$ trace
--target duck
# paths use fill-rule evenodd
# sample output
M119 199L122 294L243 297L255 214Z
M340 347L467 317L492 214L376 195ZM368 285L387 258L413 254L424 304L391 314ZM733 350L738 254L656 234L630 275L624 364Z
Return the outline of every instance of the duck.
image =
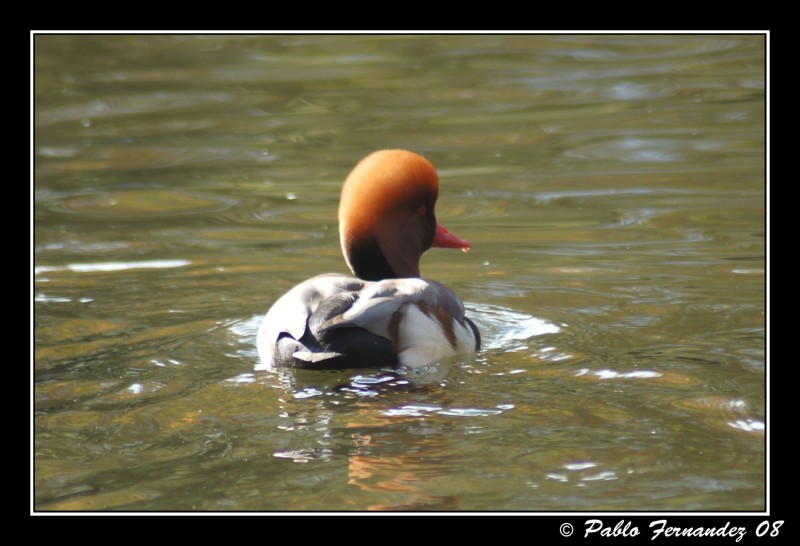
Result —
M471 244L451 233L437 222L435 212L439 187L436 169L425 157L409 150L392 149L373 152L358 162L346 179L341 191L338 213L340 246L347 265L353 274L327 273L315 276L296 285L274 303L263 318L257 334L258 370L289 368L336 370L356 368L423 368L451 356L473 354L481 348L479 329L467 315L463 302L453 290L438 282L420 278L421 255L432 247L469 250Z

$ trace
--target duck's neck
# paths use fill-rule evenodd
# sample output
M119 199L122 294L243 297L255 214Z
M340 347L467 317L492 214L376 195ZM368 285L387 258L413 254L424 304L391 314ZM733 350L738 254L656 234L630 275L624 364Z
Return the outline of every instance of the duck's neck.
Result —
M394 268L389 263L376 241L361 241L347 251L347 262L351 269L358 278L369 281L378 281L386 279L396 278L419 277L419 263L413 264L397 263Z

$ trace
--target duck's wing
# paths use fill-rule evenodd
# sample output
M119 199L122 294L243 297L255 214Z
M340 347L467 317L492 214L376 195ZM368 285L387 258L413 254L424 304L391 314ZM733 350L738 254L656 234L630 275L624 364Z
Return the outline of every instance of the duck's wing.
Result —
M333 314L319 327L322 332L347 327L356 326L368 329L377 333L388 333L381 329L388 324L399 309L409 304L428 307L442 307L457 320L462 320L465 314L463 305L453 291L438 283L417 278L404 278L400 279L390 279L367 284L362 290L351 294L352 300L349 305L340 309L341 313Z
M322 303L341 296L356 292L362 289L366 283L354 277L337 274L322 274L307 280L295 286L275 302L264 317L257 336L257 346L261 362L256 368L258 370L291 365L286 359L295 353L304 349L303 343L308 341L309 336L308 327L309 319ZM310 351L318 353L325 352L311 343ZM308 356L314 359L325 358L325 355Z

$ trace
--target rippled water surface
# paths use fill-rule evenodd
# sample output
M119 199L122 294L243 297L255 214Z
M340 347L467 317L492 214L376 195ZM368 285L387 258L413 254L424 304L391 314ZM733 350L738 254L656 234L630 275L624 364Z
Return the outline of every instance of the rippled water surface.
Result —
M764 510L765 506L765 39L756 35L259 36L37 35L34 42L33 500L35 510ZM346 272L337 239L336 207L341 182L361 156L382 147L408 148L428 156L440 173L439 221L474 245L470 254L434 249L422 259L423 275L453 286L484 335L484 349L473 357L443 362L419 372L376 370L336 372L256 372L255 332L261 316L283 291L318 272Z

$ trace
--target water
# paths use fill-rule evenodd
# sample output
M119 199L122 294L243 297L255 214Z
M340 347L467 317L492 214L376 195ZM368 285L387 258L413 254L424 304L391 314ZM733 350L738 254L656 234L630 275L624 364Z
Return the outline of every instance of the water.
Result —
M537 510L765 510L765 43L758 35L253 36L37 35L35 41L33 296L33 509L38 510ZM422 274L454 287L483 333L485 348L473 357L443 362L419 372L376 370L340 372L256 372L255 330L271 303L294 284L317 273L346 271L337 240L336 207L341 182L359 158L383 146L407 148L426 155L440 171L441 193L437 214L444 226L473 244L470 254L435 249L423 257Z

